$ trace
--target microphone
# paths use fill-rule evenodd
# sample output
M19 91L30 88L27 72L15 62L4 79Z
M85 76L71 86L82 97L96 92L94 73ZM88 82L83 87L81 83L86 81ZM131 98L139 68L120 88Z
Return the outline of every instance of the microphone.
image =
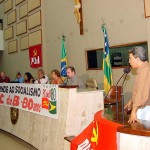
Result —
M64 84L62 85L67 85L68 81L68 75L67 77L64 81Z
M126 73L125 77L122 83L122 87L124 83L128 73L131 71L130 67L126 67L128 68L124 68L124 73Z
M124 72L117 82L116 86L117 86L119 82L125 74L127 74L131 71L130 68L131 67L126 67L128 68L124 68L123 72Z
M130 67L124 68L124 70L123 71L124 73L122 75L119 79L116 85L116 111L118 113L118 84L123 77L125 75L125 77L121 86L123 87L123 84L124 84L125 80L126 79L127 75L131 70L130 70ZM126 75L125 74L126 74Z
M124 68L123 72L128 74L131 70L130 67L126 67L128 68Z

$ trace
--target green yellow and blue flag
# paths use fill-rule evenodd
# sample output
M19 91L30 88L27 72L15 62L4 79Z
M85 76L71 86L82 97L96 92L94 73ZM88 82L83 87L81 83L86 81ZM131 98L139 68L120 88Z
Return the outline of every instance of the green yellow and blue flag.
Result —
M106 94L109 92L110 88L113 84L112 71L110 60L110 55L109 46L107 34L106 28L104 24L102 25L102 29L104 36L104 43L103 58L103 62L104 78L104 89Z
M67 71L66 73L67 67L67 57L65 45L65 37L63 34L62 39L62 43L61 56L61 76L63 80L65 80L67 76Z

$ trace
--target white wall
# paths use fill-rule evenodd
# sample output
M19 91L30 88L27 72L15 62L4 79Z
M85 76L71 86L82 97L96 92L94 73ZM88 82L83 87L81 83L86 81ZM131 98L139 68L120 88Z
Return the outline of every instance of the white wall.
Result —
M109 38L109 42L110 46L130 43L135 42L146 41L150 41L150 36L147 34L150 33L149 26L150 28L149 18L145 18L144 13L144 5L143 1L139 0L125 0L127 1L117 0L114 1L110 0L82 0L83 20L84 30L84 34L80 36L79 30L79 26L76 22L76 19L74 15L74 1L68 0L42 0L42 24L43 32L43 56L44 64L43 68L47 74L54 68L60 69L61 42L61 37L63 33L66 37L66 43L67 54L69 65L72 65L76 68L77 74L84 78L95 77L99 83L103 82L103 70L86 70L85 50L99 48L103 48L103 34L101 29L102 19L103 18L106 24L108 34ZM26 51L16 53L9 55L7 54L7 50L6 48L3 57L0 52L0 70L4 70L13 80L15 74L18 69L22 72L30 71L32 73L36 75L37 69L32 69L29 67L28 56L28 52ZM130 72L129 78L125 85L124 91L126 93L131 91L134 80L134 75ZM114 84L122 74L122 69L113 69ZM0 8L2 8L4 4L0 4Z

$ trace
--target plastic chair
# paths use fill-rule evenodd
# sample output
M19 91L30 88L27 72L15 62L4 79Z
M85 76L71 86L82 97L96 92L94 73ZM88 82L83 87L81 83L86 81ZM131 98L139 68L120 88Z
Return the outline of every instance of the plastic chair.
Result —
M98 85L96 79L92 78L90 78L86 80L86 87L92 89L98 89Z

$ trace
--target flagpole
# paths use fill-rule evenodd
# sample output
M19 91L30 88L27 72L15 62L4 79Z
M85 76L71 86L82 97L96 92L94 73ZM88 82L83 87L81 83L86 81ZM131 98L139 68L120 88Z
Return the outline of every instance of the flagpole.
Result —
M103 17L102 18L102 25L106 25L105 24Z
M104 45L103 58L103 62L104 78L104 89L106 93L106 95L109 91L111 86L113 85L112 72L110 60L109 44L107 36L107 32L105 26L104 19L102 18L103 23L102 25L102 29L104 36Z
M64 34L62 34L62 43L61 56L61 76L63 80L64 81L67 76L66 72L67 64L67 58L66 54L65 41L66 38Z

